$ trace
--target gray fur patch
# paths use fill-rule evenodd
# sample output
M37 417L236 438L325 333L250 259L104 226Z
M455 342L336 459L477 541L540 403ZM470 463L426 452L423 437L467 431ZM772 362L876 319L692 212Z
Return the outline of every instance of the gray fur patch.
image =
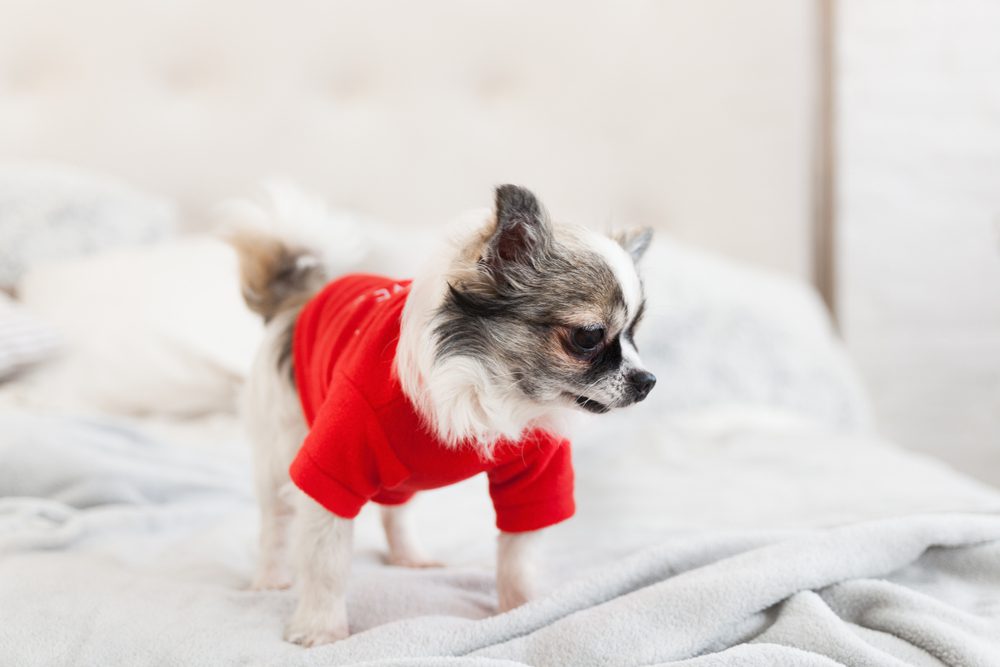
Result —
M278 341L277 368L279 376L287 379L292 387L296 388L293 348L295 327L298 317L298 311L294 318L290 320L278 337ZM303 308L299 305L299 313Z
M481 240L481 251L468 256L479 259L455 272L445 299L435 318L439 361L454 356L469 356L485 362L490 370L514 383L525 395L540 400L583 396L602 402L627 401L622 374L621 338L630 326L622 288L606 259L582 242L579 231L553 226L533 194L514 185L497 188L495 228ZM571 332L581 326L600 326L607 331L607 340L595 354L583 354L572 346Z

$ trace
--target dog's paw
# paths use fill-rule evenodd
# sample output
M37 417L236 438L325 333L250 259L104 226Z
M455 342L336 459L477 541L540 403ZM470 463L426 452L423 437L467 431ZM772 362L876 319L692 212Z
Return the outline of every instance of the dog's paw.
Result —
M522 588L502 585L498 587L498 609L499 613L510 611L530 601L534 596L532 593Z
M330 625L318 623L313 619L302 620L293 618L286 627L284 633L284 639L289 642L297 644L307 648L335 642L346 638L350 635L346 621Z
M291 577L287 573L276 571L266 571L256 573L250 585L250 590L257 591L283 590L291 587L292 583Z
M442 562L418 555L408 554L390 554L386 557L386 561L389 565L417 569L425 569L440 568L444 567L444 563Z

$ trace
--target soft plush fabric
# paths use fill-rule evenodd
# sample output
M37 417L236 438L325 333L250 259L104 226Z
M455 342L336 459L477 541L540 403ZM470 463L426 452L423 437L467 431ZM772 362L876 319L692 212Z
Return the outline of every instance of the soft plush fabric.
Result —
M53 329L32 316L23 308L0 291L0 381L8 378L23 369L50 358L59 349L60 339L58 333Z
M404 504L418 491L441 487L486 471L490 481L489 490L496 512L496 525L502 530L510 532L538 530L573 516L573 475L568 441L537 429L518 442L500 441L488 457L474 441L448 446L434 435L402 391L393 368L402 315L411 283L368 274L352 274L333 281L307 303L297 319L292 343L296 384L310 431L291 468L291 478L300 488L334 514L353 519L368 500L383 504Z
M117 424L0 414L0 648L5 662L14 665L357 665L667 665L832 666L836 665L988 667L1000 660L1000 518L1000 495L927 461L874 441L862 442L810 432L730 432L715 438L662 425L658 441L610 441L580 449L580 513L546 536L542 598L510 613L495 616L490 510L475 479L416 498L413 518L430 553L449 563L444 569L416 570L385 566L377 513L363 511L356 525L356 554L348 594L352 637L334 645L306 649L281 641L282 626L295 607L294 591L253 592L247 589L255 555L256 517L246 450L213 431L196 448L151 440Z
M175 233L176 223L173 207L168 202L143 193L109 177L64 166L29 163L0 165L0 286L11 287L31 267L41 262L82 256L115 246L144 243L165 238Z

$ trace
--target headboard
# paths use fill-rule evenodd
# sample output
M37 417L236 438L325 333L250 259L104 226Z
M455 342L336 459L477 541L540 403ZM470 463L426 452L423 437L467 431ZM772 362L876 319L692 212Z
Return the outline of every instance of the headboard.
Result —
M619 3L560 0L427 0L416 2L325 0L0 0L0 158L54 160L106 171L176 199L195 218L217 199L246 192L261 179L276 177L299 181L335 202L393 222L434 225L467 208L488 205L491 185L511 181L532 186L556 215L594 225L644 223L732 255L811 279L814 263L817 11L813 4L790 0L639 0Z

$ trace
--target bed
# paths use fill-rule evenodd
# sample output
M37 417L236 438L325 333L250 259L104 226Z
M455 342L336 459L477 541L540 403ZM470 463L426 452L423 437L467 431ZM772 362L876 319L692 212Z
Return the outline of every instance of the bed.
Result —
M581 422L574 438L579 514L545 536L544 589L536 601L498 616L492 571L495 532L482 478L417 497L414 517L429 552L446 567L414 571L387 565L377 518L368 507L359 518L349 599L352 637L339 643L307 650L281 641L282 625L295 604L293 591L254 592L248 588L256 547L256 514L250 486L249 453L232 406L260 327L240 306L231 252L211 237L176 238L168 231L150 235L150 244L37 264L19 278L17 306L60 333L62 358L0 384L0 654L9 665L521 665L994 665L1000 660L1000 492L876 436L863 389L810 286L660 238L646 262L650 310L638 342L661 381L649 400L634 409ZM381 230L362 266L403 272L410 268L392 246L417 247L424 236ZM178 265L199 280L177 277Z

